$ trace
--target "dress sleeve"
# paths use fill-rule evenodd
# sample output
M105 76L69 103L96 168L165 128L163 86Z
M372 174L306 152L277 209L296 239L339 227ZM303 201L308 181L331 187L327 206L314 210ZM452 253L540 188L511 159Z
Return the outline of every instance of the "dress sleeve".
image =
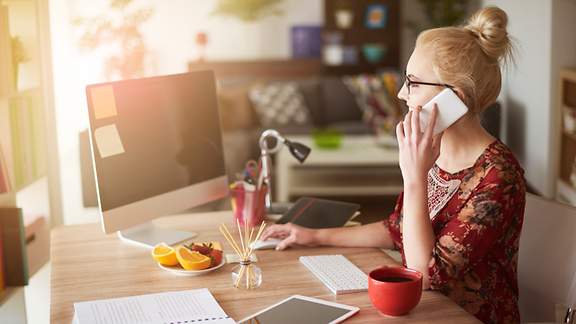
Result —
M440 289L446 285L449 279L459 277L483 259L493 246L511 226L519 222L513 222L514 217L519 217L515 207L520 205L525 197L523 179L498 168L492 168L474 191L457 215L452 218L437 234L437 238L429 265L429 276L432 289Z
M388 229L394 244L394 248L397 250L402 251L403 247L402 242L401 226L402 220L402 214L401 216L403 201L403 192L398 195L396 204L392 213L387 218L382 221L383 225Z

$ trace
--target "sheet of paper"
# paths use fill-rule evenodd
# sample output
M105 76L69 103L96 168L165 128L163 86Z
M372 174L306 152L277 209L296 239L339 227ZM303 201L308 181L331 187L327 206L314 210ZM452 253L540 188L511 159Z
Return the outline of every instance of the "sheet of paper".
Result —
M115 99L113 86L108 85L96 87L90 89L91 95L92 105L96 120L97 119L106 118L116 116L117 112Z
M187 291L172 292L103 300L75 303L74 306L78 324L160 324L184 322L193 323L197 322L206 323L230 324L235 323L232 319L228 317L211 294L207 288Z
M125 152L118 130L115 124L111 124L106 126L100 127L95 130L94 135L96 142L101 158L105 158L121 154Z

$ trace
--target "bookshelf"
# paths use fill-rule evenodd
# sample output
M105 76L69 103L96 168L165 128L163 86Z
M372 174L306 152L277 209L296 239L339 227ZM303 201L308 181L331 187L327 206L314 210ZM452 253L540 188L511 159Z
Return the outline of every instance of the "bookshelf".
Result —
M576 206L576 69L565 69L560 72L560 82L559 101L560 119L561 125L560 129L559 172L557 180L557 199Z
M49 231L52 226L60 223L61 215L61 204L55 118L53 104L49 15L48 0L0 0L0 146L3 168L9 180L8 191L0 193L0 208L20 207L24 215L25 235L29 275L31 276L46 263L49 257ZM3 295L0 288L0 314L11 314L25 319L26 314L21 313L23 287L7 287Z
M400 1L396 0L324 0L324 13L325 23L323 29L323 72L336 75L345 75L365 73L372 73L384 69L399 69L400 61ZM339 43L340 49L336 46L334 55L338 55L340 50L343 58L339 64L329 63L331 54L326 53L332 49L334 43ZM381 24L377 23L380 16Z

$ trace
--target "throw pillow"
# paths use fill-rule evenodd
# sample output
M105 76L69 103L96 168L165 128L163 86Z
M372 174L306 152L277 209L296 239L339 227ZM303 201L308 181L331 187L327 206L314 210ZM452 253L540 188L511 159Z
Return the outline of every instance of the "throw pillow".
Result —
M305 104L303 96L295 82L278 82L265 85L254 86L250 92L250 99L261 123L263 127L285 126L294 125L304 125L310 123L310 116L307 108Z
M377 134L384 133L394 135L396 123L401 120L403 114L401 106L399 101L396 97L396 92L399 87L399 74L392 72L384 72L386 73L371 75L361 75L344 77L343 81L355 96L357 101L363 112L363 119L374 129Z

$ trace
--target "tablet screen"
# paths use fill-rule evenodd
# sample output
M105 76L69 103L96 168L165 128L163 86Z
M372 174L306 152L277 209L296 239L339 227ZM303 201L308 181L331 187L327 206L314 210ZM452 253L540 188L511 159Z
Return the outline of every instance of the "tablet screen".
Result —
M261 313L244 320L241 324L291 324L295 323L304 324L308 324L329 323L339 318L344 315L353 311L346 309L314 302L293 297Z

